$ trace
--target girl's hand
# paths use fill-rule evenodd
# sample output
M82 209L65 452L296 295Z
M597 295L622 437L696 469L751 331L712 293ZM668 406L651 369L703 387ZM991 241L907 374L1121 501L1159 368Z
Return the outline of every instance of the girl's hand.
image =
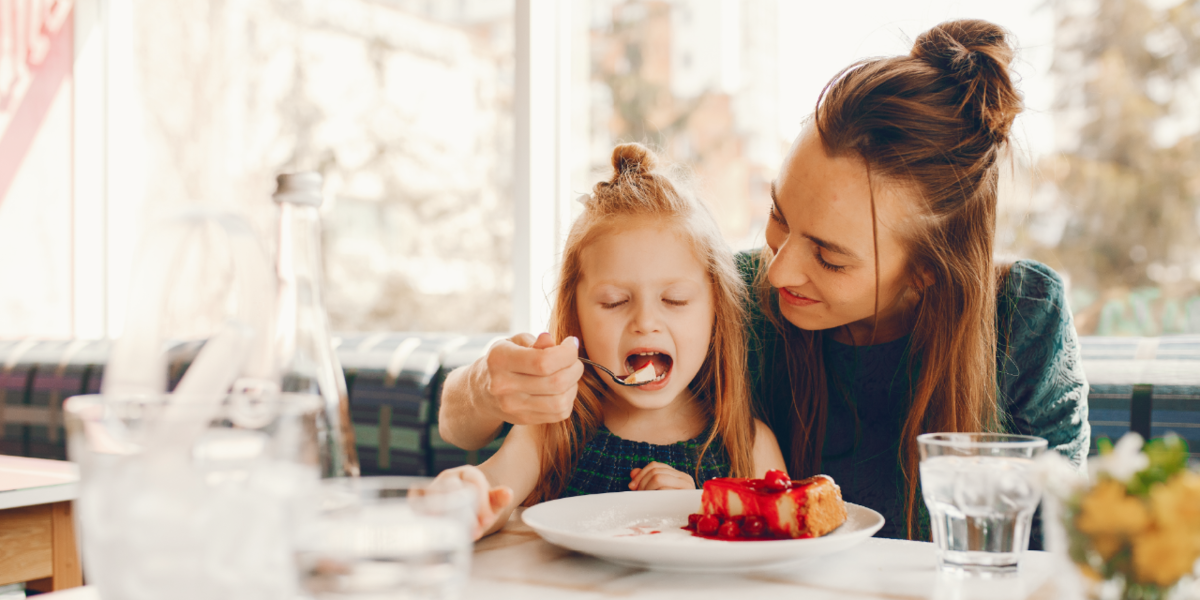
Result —
M641 468L632 470L629 488L633 490L686 490L697 489L692 477L665 464L657 462L652 462Z
M477 517L476 527L472 532L472 538L476 540L495 523L500 511L513 500L513 490L507 486L491 487L485 475L478 467L466 465L444 471L436 478L431 487L450 488L469 486L475 489L478 501L476 513Z

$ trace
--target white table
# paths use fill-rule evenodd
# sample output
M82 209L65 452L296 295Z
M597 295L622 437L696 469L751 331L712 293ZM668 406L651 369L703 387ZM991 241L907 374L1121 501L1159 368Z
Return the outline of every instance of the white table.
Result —
M517 517L504 530L476 544L472 578L464 598L531 600L611 598L615 596L639 599L736 600L754 598L803 598L807 600L843 599L900 600L931 598L942 600L1051 600L1059 597L1052 575L1057 571L1057 558L1045 552L1028 552L1023 559L1019 575L1010 579L986 581L943 576L937 571L933 544L873 538L845 552L800 563L785 570L740 574L696 574L653 571L620 566L556 547L542 540Z
M0 586L25 581L28 588L45 591L59 590L82 585L82 579L71 509L71 501L78 497L78 467L70 462L20 457L0 456Z
M1062 596L1054 578L1058 562L1051 554L1031 551L1024 557L1019 575L1010 579L988 581L952 578L936 572L933 544L873 538L846 552L802 563L787 570L740 574L691 574L650 571L620 566L556 547L543 541L517 516L500 532L476 543L471 579L463 599L506 600L571 600L625 598L635 599L738 600L753 598L803 598L807 600L918 600L1056 600ZM92 587L40 596L46 600L101 600Z

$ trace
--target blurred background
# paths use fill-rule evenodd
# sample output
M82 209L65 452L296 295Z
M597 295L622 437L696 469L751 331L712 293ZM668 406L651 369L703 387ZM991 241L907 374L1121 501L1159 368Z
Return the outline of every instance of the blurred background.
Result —
M1067 277L1077 326L1083 335L1149 336L1200 331L1200 2L1171 0L1013 0L997 3L940 0L829 2L773 0L443 0L0 0L0 337L104 338L120 335L138 238L160 217L190 203L237 211L273 242L276 209L270 198L276 173L312 169L325 175L324 240L327 305L336 331L451 331L469 333L538 329L553 285L553 260L578 197L606 175L613 144L640 141L694 170L696 187L713 208L731 245L742 250L761 246L769 200L766 187L829 77L859 58L907 53L916 34L943 20L968 17L990 19L1012 30L1020 50L1015 68L1027 103L1001 197L998 253L1041 260Z

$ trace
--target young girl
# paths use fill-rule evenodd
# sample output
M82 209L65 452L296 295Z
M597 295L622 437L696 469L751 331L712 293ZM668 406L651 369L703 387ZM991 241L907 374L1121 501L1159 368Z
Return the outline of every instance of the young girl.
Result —
M550 326L556 340L574 339L580 354L622 376L653 365L654 382L638 387L623 387L592 366L581 377L571 418L558 423L514 426L498 452L480 467L464 466L441 473L439 484L460 480L480 490L479 525L483 535L501 528L514 508L566 496L633 490L694 489L710 478L727 476L762 477L768 469L785 469L775 437L765 425L751 417L748 385L745 378L744 285L713 218L700 203L680 193L666 176L654 170L655 156L640 144L625 144L613 149L613 179L597 184L569 235L564 252L559 291Z

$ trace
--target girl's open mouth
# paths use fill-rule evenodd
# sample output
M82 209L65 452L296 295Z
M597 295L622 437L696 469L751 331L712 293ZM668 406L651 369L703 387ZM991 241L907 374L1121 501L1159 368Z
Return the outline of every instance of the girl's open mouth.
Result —
M626 367L629 375L645 370L649 366L653 367L654 377L649 381L660 382L667 377L674 362L670 355L655 351L635 351L626 357ZM646 372L643 374L639 374L638 381L645 381L650 373Z

